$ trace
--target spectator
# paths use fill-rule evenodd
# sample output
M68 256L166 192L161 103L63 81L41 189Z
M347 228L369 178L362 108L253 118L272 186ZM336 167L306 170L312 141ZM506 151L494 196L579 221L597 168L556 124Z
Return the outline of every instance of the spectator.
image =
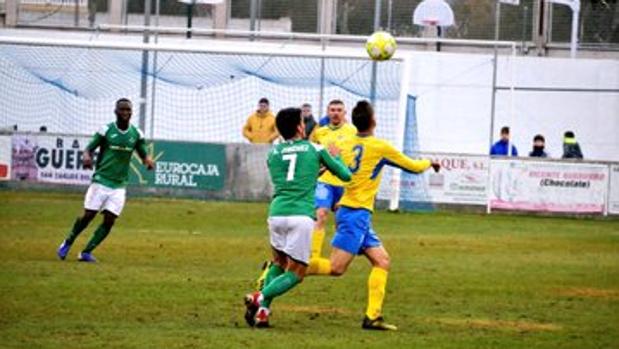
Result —
M563 150L563 154L562 158L567 159L573 158L574 159L583 159L583 155L580 147L578 142L576 141L574 132L570 131L564 132Z
M548 156L544 149L545 147L545 139L542 135L538 134L533 139L533 149L529 154L530 157L536 157L547 158Z
M275 115L269 110L269 102L267 98L260 98L258 105L258 109L248 117L247 121L243 128L243 136L252 143L272 143L279 135L276 128L275 121Z
M303 103L301 110L305 125L305 140L309 139L310 136L317 124L312 114L312 108L310 104L309 103L305 103L304 105Z
M510 143L510 131L509 127L505 126L501 128L500 138L502 138L492 146L490 150L490 155L505 156L511 155L512 156L518 156L517 148L513 145L511 145L511 154L508 154Z

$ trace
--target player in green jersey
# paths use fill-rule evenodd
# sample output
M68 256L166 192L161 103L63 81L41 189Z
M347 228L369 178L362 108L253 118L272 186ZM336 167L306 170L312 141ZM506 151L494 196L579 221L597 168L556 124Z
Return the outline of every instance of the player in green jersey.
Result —
M305 126L299 108L287 108L278 112L276 119L276 127L286 142L275 145L268 154L267 164L274 189L274 196L270 205L268 222L273 259L266 276L263 290L245 296L246 310L245 318L250 326L261 327L268 327L269 310L271 301L276 297L285 293L302 281L309 261L315 216L314 197L317 180L322 165L343 181L349 181L352 173L343 163L333 157L321 146L304 140Z
M148 156L143 133L130 123L132 112L132 103L126 98L117 100L115 109L116 121L106 125L95 134L83 153L83 163L85 168L92 168L93 151L99 147L99 153L96 160L94 176L85 196L84 211L82 217L77 218L70 232L57 250L57 254L60 259L64 260L75 240L96 216L98 212L102 212L104 218L102 224L97 227L93 236L78 256L78 261L91 262L96 262L92 252L108 235L124 206L126 195L125 187L128 182L130 163L133 152L136 151L148 169L152 170L154 166L153 160Z

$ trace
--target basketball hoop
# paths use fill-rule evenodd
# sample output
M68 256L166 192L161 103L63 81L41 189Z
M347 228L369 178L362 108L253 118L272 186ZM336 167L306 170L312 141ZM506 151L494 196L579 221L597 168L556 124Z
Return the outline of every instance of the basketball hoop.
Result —
M440 21L436 18L429 18L427 19L423 19L422 22L423 26L437 26L439 22Z
M215 5L220 4L224 2L224 0L176 0L179 2L187 4L208 4Z
M446 27L454 25L454 14L449 4L443 0L424 0L418 5L413 14L413 24L426 27L434 26Z

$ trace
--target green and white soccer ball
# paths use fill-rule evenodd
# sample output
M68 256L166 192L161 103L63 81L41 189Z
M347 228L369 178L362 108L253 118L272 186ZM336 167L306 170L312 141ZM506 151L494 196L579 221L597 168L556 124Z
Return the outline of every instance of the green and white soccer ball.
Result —
M372 60L381 61L387 60L391 58L395 52L397 47L397 44L395 39L389 32L379 31L372 34L368 39L366 43L366 49L368 54Z

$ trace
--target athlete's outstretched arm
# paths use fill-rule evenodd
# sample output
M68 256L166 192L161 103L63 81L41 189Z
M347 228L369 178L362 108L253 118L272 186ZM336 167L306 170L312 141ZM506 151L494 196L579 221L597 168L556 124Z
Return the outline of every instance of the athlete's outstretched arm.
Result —
M346 182L350 181L352 177L352 174L348 167L343 164L339 159L332 157L326 149L322 148L319 152L321 159L321 163L324 164L327 169L337 177L343 181Z
M404 154L386 142L384 150L384 158L388 161L388 165L394 166L399 168L405 171L415 173L419 173L423 172L432 166L437 171L440 166L428 159L414 160Z

